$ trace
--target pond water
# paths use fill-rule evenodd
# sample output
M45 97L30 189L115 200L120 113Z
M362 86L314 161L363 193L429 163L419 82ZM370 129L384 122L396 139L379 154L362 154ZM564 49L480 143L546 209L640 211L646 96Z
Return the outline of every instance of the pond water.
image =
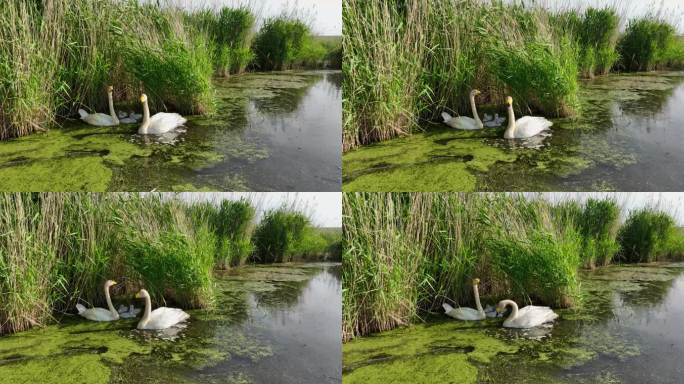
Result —
M684 163L684 151L680 145L684 140L684 73L679 72L607 75L583 83L580 91L581 115L573 119L555 119L551 137L513 141L502 139L504 128L487 128L477 131L457 131L440 124L427 124L424 133L365 147L345 154L343 158L343 189L347 190L512 191L680 191L684 189L684 181L679 167ZM483 106L481 113L497 113L505 117L505 111Z
M561 315L551 328L538 328L530 330L505 329L501 327L501 319L490 319L480 322L463 322L440 316L423 324L358 339L343 345L343 383L432 383L436 382L471 383L681 383L683 375L684 335L682 324L684 307L684 263L657 265L612 266L582 275L583 309L556 311Z
M0 191L151 191L191 191L195 190L242 191L339 191L341 182L341 71L302 71L298 72L252 73L223 80L216 78L217 112L211 117L190 116L184 133L155 139L137 135L137 124L114 127L91 127L79 121L65 122L60 129L0 143Z
M319 263L246 267L217 278L216 307L213 311L197 310L189 311L191 318L186 328L173 337L135 329L136 319L105 323L90 322L76 316L68 316L59 324L0 338L0 381L4 384L36 382L39 377L41 383L170 383L233 383L238 384L261 383L339 383L341 375L341 298L340 265Z

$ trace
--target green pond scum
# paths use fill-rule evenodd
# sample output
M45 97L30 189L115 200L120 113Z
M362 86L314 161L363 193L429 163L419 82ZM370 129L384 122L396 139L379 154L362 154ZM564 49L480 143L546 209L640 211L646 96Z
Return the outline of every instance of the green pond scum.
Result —
M150 190L171 191L284 190L294 189L278 183L300 181L319 186L323 175L331 180L328 187L321 186L318 190L339 188L339 183L329 169L339 169L339 155L334 152L307 154L310 148L321 145L315 135L295 136L305 123L298 122L302 108L309 112L311 105L325 99L330 104L339 103L339 86L334 79L340 73L332 71L301 71L295 72L252 73L225 79L215 79L217 111L211 116L187 116L186 132L158 137L137 135L138 124L122 125L115 127L96 127L74 120L62 121L62 127L17 139L0 142L0 191L146 191ZM281 159L273 160L273 153L312 164L332 163L329 168L321 167L326 174L318 176L287 165ZM320 121L316 131L324 131L332 138L341 129L340 122ZM337 94L328 90L332 88L338 90ZM308 156L320 156L314 161ZM317 121L303 116L308 121Z
M676 372L650 372L635 362L643 357L643 349L651 348L647 334L634 332L632 326L623 326L619 320L631 324L634 312L648 311L661 306L676 280L684 284L684 263L612 266L582 272L582 305L572 309L557 310L560 316L553 326L522 330L501 328L501 319L488 319L477 322L457 321L442 315L432 314L423 323L355 339L343 345L343 383L425 383L442 382L465 383L620 383L637 382L637 374L625 368L635 366L634 370L646 370L643 377L661 377L665 383L670 378L676 376ZM483 304L491 304L485 296Z
M681 71L600 76L593 80L583 81L579 95L582 112L577 117L553 119L552 136L513 141L502 139L504 127L470 131L458 131L435 122L422 123L423 131L409 136L361 147L343 154L343 191L489 191L626 190L682 190L682 179L673 180L672 171L684 156L671 142L678 140L679 115L676 108L684 97L684 75ZM480 111L505 116L505 111L483 106Z
M276 352L283 353L283 340L279 340L276 331L270 331L271 321L249 320L258 313L263 316L259 308L288 308L294 305L291 298L301 296L306 283L332 266L319 264L287 264L275 266L250 266L236 269L216 276L217 306L212 310L190 310L191 320L180 332L160 333L136 330L137 319L124 319L114 322L91 322L74 315L62 315L59 323L0 338L0 374L3 384L26 383L40 377L42 383L85 383L94 384L143 382L148 383L225 383L246 384L258 382L257 364L270 364ZM262 300L255 299L256 294L269 298ZM297 382L308 382L304 374ZM309 356L314 362L317 356Z

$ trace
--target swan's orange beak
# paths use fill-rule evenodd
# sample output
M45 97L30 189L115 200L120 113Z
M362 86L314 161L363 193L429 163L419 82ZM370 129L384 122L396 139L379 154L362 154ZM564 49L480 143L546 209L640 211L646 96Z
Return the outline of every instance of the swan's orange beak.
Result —
M137 294L136 292L135 298L142 298L141 294L139 291Z
M473 278L473 285L478 285L480 283L480 279L479 278L475 278L474 280Z
M505 311L504 310L502 307L498 306L495 309L495 310L497 313L501 313Z
M108 86L108 92L113 92L113 86L109 85L111 86Z
M141 102L143 103L147 101L147 97L146 94L142 94L144 95L141 95L140 99L140 103Z
M112 281L113 286L114 285L115 285L119 284L115 281Z
M476 89L476 90L473 91L474 94L477 95L481 94L481 91L480 91Z
M508 96L506 99L506 103L508 106L512 106L513 101L512 97Z

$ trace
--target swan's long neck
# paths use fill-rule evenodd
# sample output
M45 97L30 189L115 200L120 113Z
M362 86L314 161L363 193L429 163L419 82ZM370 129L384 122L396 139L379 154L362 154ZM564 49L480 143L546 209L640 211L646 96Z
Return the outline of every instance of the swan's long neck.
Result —
M146 297L145 295L145 306L144 313L139 323L141 326L146 324L149 320L151 312L151 300L148 294Z
M483 124L479 117L476 107L475 99L475 95L471 94L470 96L470 100L471 108L473 115L473 117L476 121L479 127L482 128Z
M504 134L504 138L514 138L515 136L516 123L513 108L510 104L508 107L508 123L507 128Z
M106 300L108 307L109 311L116 317L118 318L118 313L115 309L112 303L109 291L109 286L106 285L105 288L105 294Z
M143 120L140 129L141 133L146 133L149 127L150 114L147 100L146 99L143 103Z
M481 305L478 288L478 285L474 283L473 288L475 301L476 305L476 310L477 308L478 312L484 313L484 311Z
M512 310L511 314L510 315L507 319L508 320L512 320L518 317L518 307L516 303L514 301L510 300L503 300L504 306L511 306Z
M112 92L108 92L108 100L110 115L115 123L115 124L119 124L119 121L117 116L115 112L113 101L113 97Z

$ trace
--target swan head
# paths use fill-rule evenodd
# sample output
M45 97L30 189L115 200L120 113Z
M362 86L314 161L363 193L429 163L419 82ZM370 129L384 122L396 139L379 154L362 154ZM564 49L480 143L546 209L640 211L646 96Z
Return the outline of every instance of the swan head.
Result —
M471 91L471 96L473 96L473 97L478 95L481 94L481 91L480 91L476 89L475 89Z
M138 298L149 298L149 294L145 289L141 289L138 293L136 293L135 297Z
M512 106L513 102L513 98L510 96L509 95L506 99L506 105L510 107Z
M107 280L105 284L105 285L108 289L110 287L119 284L116 281L112 280Z
M113 91L113 85L112 87L111 85L107 87L107 89L108 93L112 93Z
M140 98L140 102L143 103L147 102L147 96L146 94L142 94Z
M473 282L473 285L479 285L480 281L480 279L478 278L474 278L472 282Z

